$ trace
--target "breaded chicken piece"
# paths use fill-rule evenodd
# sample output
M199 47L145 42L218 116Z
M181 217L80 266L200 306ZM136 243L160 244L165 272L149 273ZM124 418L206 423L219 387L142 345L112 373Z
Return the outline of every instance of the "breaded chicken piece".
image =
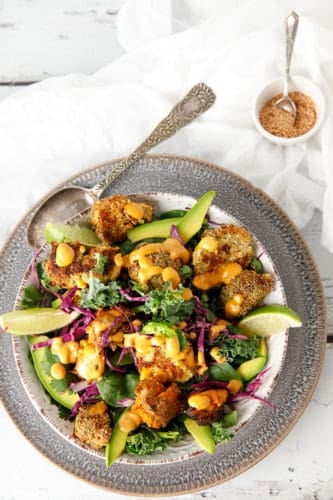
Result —
M88 335L89 341L95 345L102 347L110 346L113 351L118 347L122 347L123 343L124 333L127 333L131 331L129 322L132 315L132 312L128 309L122 306L116 306L106 310L98 310L96 314L96 318L92 321L86 329Z
M95 449L99 449L107 445L112 435L112 430L110 422L110 418L107 410L107 406L104 401L100 401L94 404L85 404L81 406L77 415L74 421L74 430L73 432L74 436L82 442L87 444Z
M131 201L128 197L121 195L115 195L108 198L104 198L95 202L92 207L91 212L91 224L100 240L105 243L120 242L125 240L127 236L127 231L138 224L151 221L153 216L153 205L148 202L137 202Z
M209 389L189 396L188 401L189 408L188 406L187 414L201 425L208 425L220 419L224 412L224 405L228 398L228 391L225 389Z
M196 371L196 365L194 351L190 342L181 350L177 336L171 337L167 337L163 335L144 335L140 333L133 333L124 336L124 344L125 348L134 349L137 360L137 364L140 375L140 380L155 378L164 383L168 381L183 383L187 381L195 375Z
M56 260L57 249L59 242L52 242L50 254L43 265L52 286L57 286L65 289L69 289L75 286L79 288L86 288L91 272L93 277L97 278L102 281L112 281L117 279L121 270L121 259L114 258L120 253L118 247L112 247L101 245L88 249L78 242L71 242L67 243L74 251L75 256L71 264L63 267L57 265ZM98 263L102 259L103 263L102 270Z
M177 259L173 260L168 253L164 252L165 253L155 253L150 256L152 263L152 267L160 268L164 269L171 268L178 272L183 264L181 260ZM161 273L157 271L156 273L151 276L144 287L151 289L162 289L165 283L165 282ZM139 275L140 269L141 269L138 261L134 261L129 267L128 270L129 276L133 281L140 282Z
M134 281L138 282L145 288L156 288L161 289L166 282L170 282L172 287L176 288L181 282L181 277L179 271L183 264L189 263L191 255L189 250L185 248L183 244L176 239L172 238L168 238L161 243L145 243L137 246L127 257L127 265L130 278Z
M140 381L135 388L136 399L130 411L134 414L138 415L143 423L152 428L159 429L166 427L170 421L178 415L182 408L180 397L180 390L177 384L173 383L167 387L159 381L155 379Z
M237 317L242 317L259 304L273 288L273 279L271 275L267 273L263 274L259 274L252 270L243 270L239 275L235 277L229 285L222 287L221 294L221 298L222 306L225 308L228 301L232 300L236 296L240 296L241 298L239 305L239 309Z
M239 264L242 268L246 268L249 264L254 254L254 250L252 245L251 234L245 228L236 226L232 224L224 224L217 228L204 231L201 240L194 249L192 259L195 274L199 274L203 273L212 272L221 264L235 262Z

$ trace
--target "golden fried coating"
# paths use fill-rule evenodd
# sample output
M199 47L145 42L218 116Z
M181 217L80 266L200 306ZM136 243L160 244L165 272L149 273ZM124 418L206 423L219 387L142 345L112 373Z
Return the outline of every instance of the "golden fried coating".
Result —
M180 390L177 384L173 383L167 387L165 386L159 381L155 379L140 381L136 387L135 391L136 397L135 401L131 409L131 413L138 415L143 423L152 428L159 429L166 427L170 421L180 413L182 407L180 397Z
M137 202L131 201L128 197L121 195L115 195L108 198L104 198L95 202L92 207L91 212L91 224L100 240L106 243L119 242L124 241L127 236L127 231L131 229L138 224L151 221L153 216L153 207L151 203L147 202Z
M267 273L263 274L259 274L251 270L243 270L239 275L235 277L229 285L222 287L221 294L222 307L226 308L227 303L235 298L240 297L241 299L238 312L237 317L243 316L257 306L273 288L273 279L271 275Z
M74 421L74 430L72 434L82 442L87 444L96 450L107 445L112 435L112 429L110 423L110 418L107 410L107 406L104 401L100 401L94 404L85 404L81 406L77 415Z
M165 283L162 274L158 269L162 269L171 268L178 272L182 266L182 261L179 259L173 260L168 253L156 253L151 255L152 266L156 267L156 274L152 274L149 280L144 285L150 289L162 289ZM138 261L135 261L129 266L128 270L129 276L133 281L140 282L139 273L141 269Z
M192 345L189 343L181 350L177 336L171 337L167 337L163 335L144 335L139 333L129 334L124 336L124 346L135 350L137 360L138 370L140 374L140 380L155 378L163 383L168 381L184 383L194 376L196 369L195 357Z
M140 283L146 288L162 288L166 282L170 282L172 287L176 288L182 280L178 272L183 264L187 264L190 259L190 252L177 240L173 238L169 238L160 243L149 243L141 244L130 253L128 257L128 271L131 279Z
M44 268L50 280L51 285L66 289L69 289L75 286L79 288L86 288L90 275L102 281L112 281L117 279L121 270L121 259L114 258L119 255L119 249L116 247L112 247L101 245L96 246L89 249L77 242L70 242L66 244L74 250L74 259L69 265L63 266L58 266L56 258L57 254L57 250L59 243L52 241L50 254L44 263ZM98 265L99 260L103 261L103 269Z
M187 414L201 425L208 425L218 420L224 414L224 404L226 403L228 396L228 391L225 389L210 389L191 395L188 399L188 403L189 407L187 411Z
M113 351L118 347L122 347L123 343L124 333L131 331L129 321L133 313L128 309L122 306L116 306L106 310L98 310L96 314L96 318L90 323L86 330L90 342L98 346L104 346L109 345Z
M202 235L202 239L195 248L193 252L192 261L195 274L199 274L203 273L212 272L221 264L235 262L239 264L242 268L246 268L249 264L254 254L254 250L251 241L251 234L245 228L236 226L232 224L224 224L217 228L205 230Z

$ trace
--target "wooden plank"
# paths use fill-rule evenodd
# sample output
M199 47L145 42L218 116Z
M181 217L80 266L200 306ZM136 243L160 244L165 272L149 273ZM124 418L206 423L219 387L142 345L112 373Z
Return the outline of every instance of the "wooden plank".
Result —
M122 54L123 50L118 42L116 34L116 16L124 0L60 0L56 2L52 0L8 0L0 3L0 82L14 82L40 80L52 76L62 75L75 72L92 73L101 68Z

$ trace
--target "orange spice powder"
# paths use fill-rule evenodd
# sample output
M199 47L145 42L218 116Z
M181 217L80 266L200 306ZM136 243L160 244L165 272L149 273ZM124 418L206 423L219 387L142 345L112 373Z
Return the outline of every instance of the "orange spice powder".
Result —
M317 117L316 106L310 97L298 91L288 93L296 106L296 118L294 123L291 114L284 110L277 108L274 105L283 94L278 94L268 101L264 105L260 112L259 117L262 126L270 133L280 137L291 138L300 136L308 132L315 124Z

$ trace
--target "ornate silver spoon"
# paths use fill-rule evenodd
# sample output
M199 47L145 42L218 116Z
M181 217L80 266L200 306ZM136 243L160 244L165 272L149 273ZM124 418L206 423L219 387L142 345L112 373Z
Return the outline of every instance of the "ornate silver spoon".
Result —
M144 156L147 151L172 136L180 129L195 119L212 106L215 100L215 94L205 83L199 83L190 90L186 95L156 127L140 146L118 164L114 166L108 175L90 189L75 185L62 188L50 194L47 198L43 200L34 213L27 229L27 239L29 244L34 247L39 247L45 242L44 235L44 227L47 222L64 222L84 209L92 205L113 181L133 164Z
M286 19L286 63L284 84L283 95L275 104L276 108L282 109L290 114L294 122L295 121L296 115L296 106L294 102L289 95L290 67L291 60L293 51L294 42L296 37L299 19L299 16L293 11Z

